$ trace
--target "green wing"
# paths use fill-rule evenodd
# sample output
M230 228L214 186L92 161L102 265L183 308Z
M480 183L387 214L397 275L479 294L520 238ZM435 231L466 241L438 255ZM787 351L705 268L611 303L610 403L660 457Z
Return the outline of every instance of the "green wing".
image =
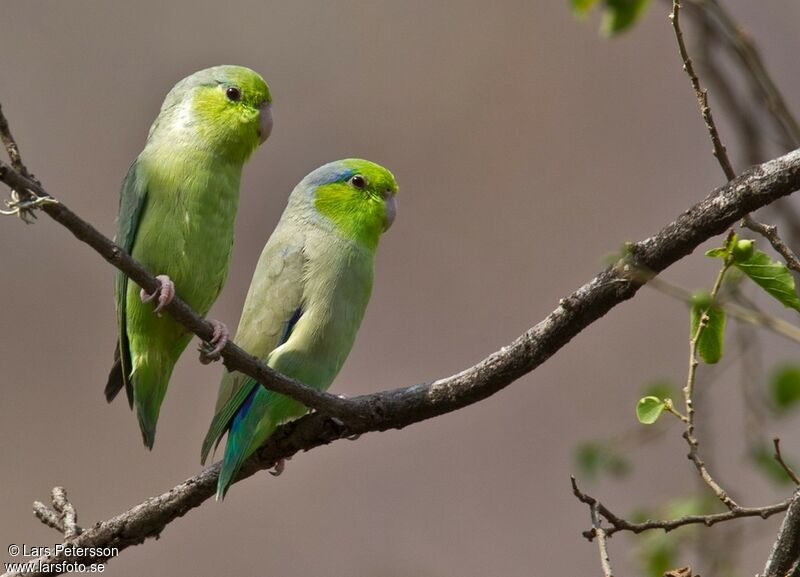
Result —
M126 298L128 278L123 272L117 271L115 281L115 300L117 313L118 337L115 359L105 390L106 400L111 402L124 385L129 403L133 407L133 394L129 379L131 368L130 348L127 335L126 320ZM115 242L130 255L139 223L141 219L147 196L145 181L138 172L138 161L133 162L122 184L117 229Z
M306 260L303 250L303 237L301 233L293 234L291 227L278 227L263 250L252 279L235 339L236 344L259 359L266 360L274 349L279 346L298 319L298 313L302 308ZM218 444L230 425L236 413L257 384L252 378L237 372L225 372L220 386L215 415L203 444L202 453L202 463L206 460L213 444Z
M252 391L258 384L253 378L246 377L235 392L219 410L214 417L202 445L201 464L204 465L213 444L216 448L222 437L229 427L235 415Z

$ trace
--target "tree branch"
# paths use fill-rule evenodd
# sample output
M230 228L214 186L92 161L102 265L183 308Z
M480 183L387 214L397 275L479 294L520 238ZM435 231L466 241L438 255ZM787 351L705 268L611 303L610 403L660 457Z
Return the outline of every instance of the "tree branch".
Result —
M717 159L727 179L731 181L735 176L735 172L727 154L726 148L722 142L709 105L707 91L703 89L685 45L682 31L680 27L680 15L681 5L680 0L673 0L670 18L683 63L683 67L689 78L699 105L700 111L713 145L713 154ZM776 226L763 224L755 220L748 214L743 217L742 225L766 238L777 252L783 257L790 269L800 272L800 260L782 239L778 235ZM779 92L773 87L772 93L776 94L782 106L772 111L784 110L786 114L781 114L779 118L788 118L793 122L795 121L784 104ZM702 5L712 5L726 17L723 8L716 1L701 2ZM754 46L751 41L746 44L752 47L751 52L757 56ZM736 31L741 35L741 39L748 39L737 27Z
M762 577L784 577L795 575L800 561L800 489L794 493L768 560L765 567Z
M491 396L542 364L585 328L619 304L633 297L644 282L634 271L649 270L656 274L693 251L699 244L725 230L748 213L800 189L800 150L750 169L713 192L652 237L629 245L627 255L564 299L552 313L514 341L468 369L438 381L343 400L305 387L275 373L230 342L223 351L228 367L249 374L270 388L334 416L343 416L345 422L314 413L280 428L266 444L244 464L239 480L270 467L280 459L351 435L402 427L459 409ZM117 547L121 550L159 534L167 524L212 497L219 469L216 464L161 495L147 500L132 509L88 529L69 542L79 547ZM122 250L60 203L42 205L41 209L146 289L155 290L158 281ZM212 327L178 298L166 309L181 323L205 340L211 337ZM48 194L39 186L0 161L0 180L14 189L29 189L41 197ZM105 560L98 557L73 560L96 562Z
M0 160L0 180L15 192L18 199L10 203L22 216L22 211L38 208L68 229L77 238L90 246L111 264L120 270L149 293L156 291L161 284L156 278L118 246L43 189L41 185ZM266 366L256 358L229 341L222 351L225 366L231 371L237 370L257 380L269 389L289 396L312 408L343 419L357 416L349 409L347 400L318 390L286 377ZM213 335L213 325L201 317L177 296L166 308L172 317L204 341L209 341ZM5 118L0 107L0 134L9 154L23 171L27 172L22 162ZM39 203L43 199L47 199L48 203Z

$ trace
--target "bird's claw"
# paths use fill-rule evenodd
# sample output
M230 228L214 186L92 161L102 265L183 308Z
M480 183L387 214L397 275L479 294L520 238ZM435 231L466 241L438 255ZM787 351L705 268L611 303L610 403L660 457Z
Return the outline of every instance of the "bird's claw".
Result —
M339 427L343 429L347 426L344 421L336 417L330 417L331 421L332 421ZM342 437L347 440L354 441L359 439L362 433L356 433ZM341 395L336 395L340 398L346 398L345 396Z
M225 324L216 320L209 320L214 327L212 338L210 341L202 343L199 349L200 353L200 359L201 363L206 364L219 360L221 356L221 351L226 345L229 339L229 332Z
M277 477L281 475L285 469L286 463L292 457L283 458L276 462L272 470L269 471L270 474Z
M162 309L166 306L174 299L176 293L174 284L168 275L158 275L156 277L161 283L159 288L150 295L142 288L140 292L140 298L143 303L147 303L152 301L157 298L157 304L154 310L155 314L160 317Z
M58 200L49 196L40 196L30 190L27 191L28 197L24 201L16 190L11 190L11 200L6 200L5 204L9 210L0 210L0 215L9 216L16 215L27 224L31 224L37 217L33 210L47 204L57 204Z

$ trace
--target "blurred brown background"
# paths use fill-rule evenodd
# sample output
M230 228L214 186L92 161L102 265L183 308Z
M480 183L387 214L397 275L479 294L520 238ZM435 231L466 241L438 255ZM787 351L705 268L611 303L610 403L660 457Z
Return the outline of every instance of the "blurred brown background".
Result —
M177 80L200 68L223 63L245 64L264 74L274 93L275 131L245 170L235 249L228 285L210 315L235 327L254 264L295 183L316 165L347 156L367 157L392 169L400 182L399 217L380 247L374 295L355 348L332 390L351 395L425 381L458 371L512 340L602 267L602 256L655 231L722 181L680 64L663 2L654 2L643 22L623 38L607 41L596 35L597 18L575 22L565 0L554 2L262 2L50 1L4 2L0 16L0 98L28 165L52 193L108 235L113 235L120 181L139 150L165 93ZM126 551L106 567L109 575L459 576L600 575L596 547L580 538L589 514L570 494L574 447L586 438L612 436L637 427L633 409L644 382L655 377L684 379L687 347L686 307L646 289L637 297L594 325L539 370L481 404L399 431L370 435L298 455L279 479L262 474L235 486L224 504L210 502L169 526L160 539ZM7 544L52 545L58 536L31 517L31 501L45 500L54 485L65 485L85 526L110 516L195 474L222 367L199 365L192 345L179 364L163 409L154 452L144 450L134 418L123 400L107 406L101 393L111 361L115 330L110 266L44 216L30 228L13 219L0 219L0 560L8 561ZM583 485L621 513L691 492L697 485L677 426L658 442L632 454L634 474L624 480ZM729 370L708 389L708 398L726 403L703 429L718 474L748 506L784 497L746 468L737 364L728 358ZM729 7L750 29L791 105L800 110L797 64L799 5L791 0L729 1ZM779 521L746 521L743 575L761 570ZM693 288L710 285L716 270L698 253L667 272L666 277ZM636 574L632 538L615 537L611 556L618 574ZM797 349L773 336L766 339L766 364L791 357ZM797 442L796 427L780 429L788 449Z

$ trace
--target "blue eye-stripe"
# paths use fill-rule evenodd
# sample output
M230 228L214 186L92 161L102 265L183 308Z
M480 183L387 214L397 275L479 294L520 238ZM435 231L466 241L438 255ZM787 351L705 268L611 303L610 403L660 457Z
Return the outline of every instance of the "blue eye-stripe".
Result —
M314 186L320 186L338 182L342 182L346 181L356 173L355 169L338 165L322 167L310 175L308 184Z

